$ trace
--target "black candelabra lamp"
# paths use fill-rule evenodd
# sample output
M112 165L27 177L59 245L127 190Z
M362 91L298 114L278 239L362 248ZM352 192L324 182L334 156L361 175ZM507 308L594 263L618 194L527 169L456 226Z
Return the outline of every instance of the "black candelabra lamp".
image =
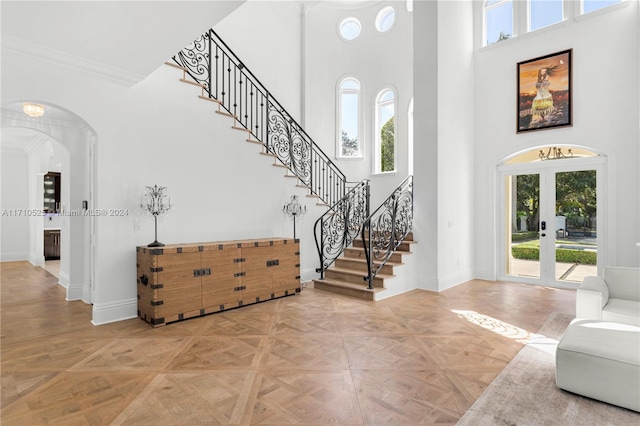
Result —
M285 204L283 208L283 212L289 216L292 217L293 221L294 239L296 238L296 217L305 213L306 213L307 208L299 203L297 195L292 195L289 203Z
M153 215L155 224L155 241L147 245L149 247L161 247L165 245L157 240L157 217L167 212L171 207L170 198L167 193L167 188L155 185L153 186L147 186L141 202L141 208L145 210L152 215Z

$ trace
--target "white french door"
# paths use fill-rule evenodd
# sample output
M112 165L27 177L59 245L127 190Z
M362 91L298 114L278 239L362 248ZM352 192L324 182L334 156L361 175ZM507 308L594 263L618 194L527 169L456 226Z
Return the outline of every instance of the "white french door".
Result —
M562 159L499 166L498 171L498 279L559 287L576 288L585 276L597 274L599 260L604 259L605 241L606 237L598 226L606 216L603 190L604 159L600 157L590 158Z

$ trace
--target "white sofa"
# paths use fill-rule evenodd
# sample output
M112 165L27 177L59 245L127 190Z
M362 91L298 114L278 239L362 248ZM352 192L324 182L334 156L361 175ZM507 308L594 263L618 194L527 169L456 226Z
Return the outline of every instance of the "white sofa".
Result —
M605 267L602 276L586 276L577 291L576 300L576 318L598 320L640 326L640 268Z
M581 395L640 412L640 268L606 267L603 271L603 275L586 277L577 291L576 300L576 317L567 328L557 347L556 354L556 383L559 388Z
M640 327L624 324L598 320L574 319L565 332L557 347L556 354L556 385L561 389L632 410L640 412Z

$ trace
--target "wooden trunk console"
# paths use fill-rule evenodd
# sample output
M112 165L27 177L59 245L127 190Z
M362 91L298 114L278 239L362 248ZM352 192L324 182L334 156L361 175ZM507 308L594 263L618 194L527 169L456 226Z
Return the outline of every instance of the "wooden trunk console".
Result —
M161 247L137 246L137 278L138 316L155 327L179 320L195 317L289 295L294 295L300 291L299 239L263 239L185 244L174 244Z

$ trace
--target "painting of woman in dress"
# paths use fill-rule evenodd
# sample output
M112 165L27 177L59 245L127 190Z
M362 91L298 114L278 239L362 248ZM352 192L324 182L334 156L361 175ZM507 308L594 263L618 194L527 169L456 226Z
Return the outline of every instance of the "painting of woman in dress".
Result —
M518 132L571 125L571 50L568 50L528 61L518 63Z

